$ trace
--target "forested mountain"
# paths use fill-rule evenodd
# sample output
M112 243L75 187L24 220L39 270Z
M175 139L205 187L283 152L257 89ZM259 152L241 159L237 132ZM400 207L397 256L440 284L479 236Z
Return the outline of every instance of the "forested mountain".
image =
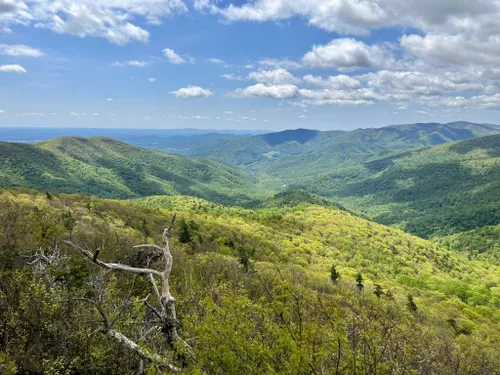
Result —
M311 174L311 162L313 172L334 168L339 164L351 163L376 153L424 147L500 133L500 126L465 122L453 122L448 124L428 123L392 126L377 128L360 129L352 131L328 131L324 132L304 129L300 129L247 137L215 144L211 146L206 144L197 149L192 147L188 154L212 158L233 164L251 166L260 171L280 170L281 174L293 173L290 166L295 166L297 172L302 168Z
M165 195L182 194L202 197L215 201L236 204L241 204L248 200L248 195L259 191L250 188L255 181L245 173L211 160L191 159L135 147L112 139L99 137L94 138L62 137L50 141L34 144L10 143L0 142L0 187L26 187L57 192L93 194L104 197L127 198L161 194Z
M341 210L306 204L275 209L248 210L186 197L147 197L136 203L72 195L55 195L21 190L0 193L0 368L8 373L18 370L24 373L127 374L137 373L141 357L149 375L164 372L166 363L187 374L315 374L379 374L393 373L493 375L500 365L498 310L500 306L500 269L488 263L468 260L427 241L390 228L364 220ZM177 326L181 346L168 346L169 338L159 330L155 289L143 269L162 270L163 259L154 246L164 244L168 235L173 262L169 291L175 299L177 319L168 323ZM175 209L178 215L174 226L162 235ZM124 264L139 270L136 274L117 271ZM146 242L150 247L132 248ZM80 256L89 253L90 259Z
M305 183L296 185L320 195L332 197L349 208L381 223L399 226L409 232L425 237L442 236L500 223L500 134L477 139L395 154L389 157L374 160L347 168L341 168Z

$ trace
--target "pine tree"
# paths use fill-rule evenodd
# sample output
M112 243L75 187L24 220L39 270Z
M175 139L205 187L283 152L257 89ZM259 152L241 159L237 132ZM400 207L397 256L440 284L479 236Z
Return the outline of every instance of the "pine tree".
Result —
M340 274L339 273L336 269L335 265L332 265L330 275L330 280L334 283L336 283L339 278L340 278Z
M383 290L381 286L377 284L375 284L375 289L374 293L379 299L383 294L384 296L384 294Z
M190 233L189 228L185 220L181 220L181 225L179 237L179 241L182 243L188 243L192 241L192 238Z
M413 314L414 314L417 312L418 308L414 301L413 297L410 293L407 298L407 307L409 311Z
M357 288L359 292L362 292L364 288L362 273L358 273L356 277Z

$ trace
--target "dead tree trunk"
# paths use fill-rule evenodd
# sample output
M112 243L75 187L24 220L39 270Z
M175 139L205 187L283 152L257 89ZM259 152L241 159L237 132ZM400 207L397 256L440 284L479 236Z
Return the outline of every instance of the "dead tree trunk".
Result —
M145 275L149 278L152 286L153 292L157 300L156 307L148 301L149 295L143 300L145 305L159 318L161 326L161 331L165 334L168 345L175 353L181 362L181 366L185 365L188 357L194 361L194 355L189 345L180 338L177 329L179 323L176 316L175 299L170 293L169 284L169 277L172 270L173 262L173 258L170 250L169 241L175 220L176 216L174 213L170 226L164 229L162 239L163 247L151 244L146 244L134 246L134 248L152 248L162 252L164 260L164 267L162 271L149 268L138 268L116 263L106 263L99 260L99 249L93 254L68 240L64 242L101 268L113 271L119 271ZM152 361L174 373L181 371L181 368L174 366L160 356L146 351L137 344L119 332L112 329L114 322L109 322L106 313L100 305L93 301L81 298L77 300L90 302L97 308L103 319L104 326L100 331L125 346L139 354L144 359ZM160 288L157 284L155 277L160 280Z

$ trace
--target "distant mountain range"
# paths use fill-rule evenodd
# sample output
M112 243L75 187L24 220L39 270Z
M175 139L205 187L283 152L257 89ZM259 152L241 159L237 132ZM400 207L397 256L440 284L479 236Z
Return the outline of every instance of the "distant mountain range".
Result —
M189 152L190 156L201 156L213 158L226 162L239 165L248 165L274 162L273 167L282 167L281 160L293 157L294 163L302 161L297 157L304 157L308 166L311 160L316 164L328 161L333 155L336 160L343 154L356 155L417 148L470 139L500 133L500 125L478 124L467 122L453 122L448 124L430 123L391 126L380 128L359 129L352 131L320 131L304 129L290 130L274 133L245 137L235 141L234 139L223 142L219 142L210 147L206 144L202 145L197 149L191 148Z

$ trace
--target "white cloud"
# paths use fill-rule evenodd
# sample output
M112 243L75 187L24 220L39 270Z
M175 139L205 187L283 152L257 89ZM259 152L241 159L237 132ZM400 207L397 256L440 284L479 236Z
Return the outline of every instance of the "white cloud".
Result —
M143 68L147 66L149 62L145 61L133 60L127 60L129 61L119 62L115 62L111 65L114 67L123 67L127 66Z
M55 1L43 0L34 1L1 0L0 5L1 22L5 24L22 24L26 26L34 26L38 28L46 28L60 34L69 34L81 37L97 37L104 38L113 43L121 45L134 41L147 42L149 38L149 32L142 27L137 26L138 21L142 24L146 22L151 25L159 25L161 19L179 13L187 12L187 8L182 0L62 0Z
M325 79L324 78L310 75L303 76L304 81L310 84L325 88L341 90L357 89L361 87L361 82L356 79L346 75L331 76Z
M22 66L15 64L11 64L7 65L4 65L0 66L0 72L9 73L13 73L20 74L27 73L26 68L25 70Z
M237 89L234 94L239 97L249 97L264 96L271 97L277 99L283 99L297 97L299 90L296 85L283 84L285 85L275 85L267 86L261 83L242 89Z
M365 35L369 34L371 30L385 27L398 26L408 26L426 31L438 31L446 28L456 31L467 29L480 29L479 24L487 25L489 29L499 27L497 22L500 9L500 4L493 0L408 0L404 1L398 0L248 0L240 2L238 6L231 4L225 7L218 7L220 2L216 0L197 0L200 8L208 9L211 13L218 14L227 22L248 21L260 22L271 21L278 21L297 17L306 19L310 25L329 31L342 34Z
M457 83L443 76L418 72L381 70L377 72L364 75L359 78L367 83L368 86L376 90L383 95L387 95L391 98L405 100L411 100L417 97L443 95L454 93L477 91L483 91L483 85L479 83L475 83L468 81L464 81Z
M30 46L22 45L14 45L0 44L0 55L15 56L41 57L45 54L39 50Z
M71 112L70 115L71 116L79 116L79 114L75 112Z
M179 55L172 49L167 48L163 50L164 56L168 59L170 63L175 64L183 64L186 62L184 58Z
M298 84L302 82L301 79L294 76L289 72L286 69L280 68L273 70L264 70L260 71L252 72L248 75L248 78L257 82L271 85L292 84Z
M210 58L206 60L208 61L206 62L209 62L215 64L225 64L225 61L222 60L217 58Z
M187 86L189 87L179 89L171 92L169 93L181 98L201 98L208 97L214 94L209 89L204 89L198 86Z
M305 115L301 115L297 118L301 119L305 119L307 117Z
M373 0L369 1L351 0L257 0L252 2L248 1L240 6L231 4L225 8L217 8L215 0L212 4L206 4L205 7L210 9L212 13L218 13L227 21L231 22L242 21L251 21L258 22L283 20L296 16L307 18L310 24L329 31L335 31L341 33L366 34L369 28L382 26L390 22L388 11L378 4L383 1ZM391 3L395 1L385 1ZM204 3L209 3L205 0Z
M230 115L235 114L231 111L226 111L223 113Z
M404 35L401 39L401 47L407 52L436 66L463 66L467 64L471 64L489 67L496 67L500 62L500 29L498 34L483 38L479 38L462 34L453 35L445 34L428 34L424 36L416 35Z
M390 64L393 60L389 50L379 45L369 45L351 38L334 39L328 45L314 45L311 51L306 53L301 60L303 65L315 68L335 68L344 71L354 70L364 68L370 68L381 67Z
M282 68L291 70L298 69L302 67L300 63L286 59L273 59L267 58L259 61L259 64L266 67L271 68L277 69L278 68ZM246 66L251 66L251 69L253 69L253 65L248 65Z
M156 81L157 80L156 77L151 77L147 79L149 80L148 81L152 83Z
M96 117L100 114L96 113L92 113L93 118L94 117Z
M6 112L5 110L0 109L0 114L2 114Z
M143 119L143 121L150 121L151 119L152 118L148 116L144 116Z
M112 98L107 98L106 101L108 102L112 102L115 100Z

